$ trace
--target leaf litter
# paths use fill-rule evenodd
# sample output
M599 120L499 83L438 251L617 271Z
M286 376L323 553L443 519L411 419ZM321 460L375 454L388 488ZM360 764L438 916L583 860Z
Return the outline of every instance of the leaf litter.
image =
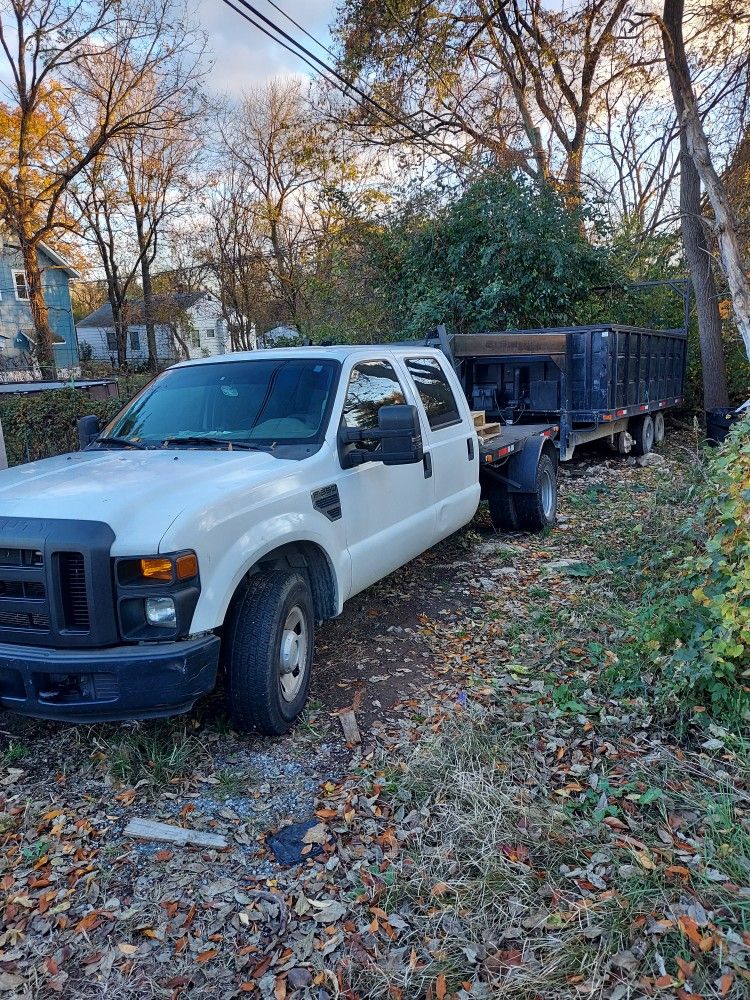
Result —
M673 449L664 465L642 468L615 460L578 463L562 472L562 523L549 537L493 536L481 512L473 526L368 592L355 649L356 667L336 688L356 708L390 677L397 704L373 715L362 745L344 746L336 711L312 710L292 737L280 742L240 739L216 717L173 721L148 732L155 742L139 756L123 753L122 726L85 730L32 722L8 730L0 782L2 924L0 928L0 994L16 997L300 997L395 998L674 997L678 1000L746 997L750 980L750 839L747 747L723 732L697 727L678 738L655 719L647 690L618 692L612 673L629 632L628 606L639 598L638 554L690 508L675 509L683 477L683 453ZM130 841L122 833L135 814L227 836L227 852ZM304 825L301 862L289 868L276 862L268 838L296 822ZM159 757L158 739L182 752Z

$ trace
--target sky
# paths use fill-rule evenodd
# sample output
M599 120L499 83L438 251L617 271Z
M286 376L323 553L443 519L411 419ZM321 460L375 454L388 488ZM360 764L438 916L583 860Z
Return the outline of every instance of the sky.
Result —
M211 89L217 92L237 95L248 86L281 74L302 72L310 74L309 68L300 60L271 40L229 8L222 0L198 0L196 18L207 33L214 64L209 78ZM335 15L336 0L274 0L277 4L325 45L330 46L329 26ZM265 0L252 0L254 6L322 59L331 59L289 22Z

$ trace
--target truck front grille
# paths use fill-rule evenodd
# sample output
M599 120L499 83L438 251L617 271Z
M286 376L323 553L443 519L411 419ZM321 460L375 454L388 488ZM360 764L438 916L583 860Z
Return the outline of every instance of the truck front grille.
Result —
M60 580L63 602L63 611L66 629L79 632L88 632L90 628L90 621L84 559L82 553L74 552L60 553Z
M8 612L2 611L0 614L0 634L4 628L16 631L21 630L40 632L47 632L49 629L49 616L45 613Z
M0 644L64 649L112 646L119 640L112 582L111 548L115 533L108 525L96 521L0 516Z

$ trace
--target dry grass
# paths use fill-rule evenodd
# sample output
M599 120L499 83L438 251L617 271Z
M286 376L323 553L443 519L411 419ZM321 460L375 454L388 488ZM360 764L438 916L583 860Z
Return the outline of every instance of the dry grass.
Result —
M421 747L400 777L399 798L412 798L402 825L409 830L394 886L378 904L405 922L397 943L374 962L357 953L352 957L351 984L357 996L371 1000L396 996L403 1000L420 1000L443 991L465 997L501 995L506 1000L557 997L628 997L638 995L638 976L656 979L671 973L676 957L692 958L680 934L648 934L655 920L678 914L695 900L692 892L681 881L637 863L637 846L613 845L609 827L592 822L551 794L548 772L531 733L510 727L498 714L467 713L434 741ZM690 799L704 811L704 849L733 867L728 875L750 870L748 835L729 821L738 817L705 786L702 803L699 774ZM712 900L724 916L736 896L718 883L708 886ZM731 920L741 926L750 916L750 899L747 913L734 912ZM743 986L733 981L728 997L744 997ZM675 760L652 762L667 775ZM732 849L720 847L733 827ZM704 996L720 996L703 981Z

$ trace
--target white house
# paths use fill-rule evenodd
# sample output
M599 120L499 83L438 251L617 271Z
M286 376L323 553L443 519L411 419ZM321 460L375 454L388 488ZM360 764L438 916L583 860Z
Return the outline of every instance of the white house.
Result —
M154 309L157 358L164 360L181 360L187 350L191 359L226 353L231 350L225 321L222 317L219 299L208 290L154 297ZM84 345L90 345L90 356L94 359L116 362L117 344L111 306L107 303L77 323L79 348L84 357L89 351ZM148 349L143 300L128 302L128 321L127 356L130 361L148 361Z

